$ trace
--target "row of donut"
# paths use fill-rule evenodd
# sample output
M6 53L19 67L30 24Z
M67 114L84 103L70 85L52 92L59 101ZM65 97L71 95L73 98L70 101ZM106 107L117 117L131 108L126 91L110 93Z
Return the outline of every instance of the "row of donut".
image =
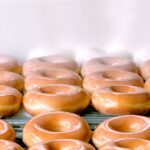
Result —
M23 65L22 73L25 77L25 81L19 74L12 73L7 71L13 71L19 73L21 69L20 65L16 61L9 57L3 56L0 62L0 70L8 70L0 72L1 78L1 93L6 93L6 95L3 94L2 98L3 100L5 95L5 101L8 104L4 103L2 108L1 106L0 113L3 118L14 114L19 110L21 103L22 96L18 91L12 88L6 86L11 86L21 91L23 90L25 84L26 91L23 100L23 105L25 109L29 114L34 115L47 111L56 111L60 110L78 113L84 110L90 103L90 97L88 93L92 93L91 98L92 104L95 108L97 110L105 114L143 114L147 113L150 109L150 100L148 92L150 88L150 80L144 76L144 75L149 73L149 61L147 61L142 65L140 70L130 59L123 57L108 57L98 58L90 60L82 66L81 71L82 76L84 77L83 82L83 86L85 90L82 89L82 79L79 75L80 70L76 62L70 59L63 56L49 56L38 58L33 59L26 61ZM141 69L141 74L143 74L143 78L147 79L144 85L143 79L138 74ZM145 89L142 87L145 86Z
M150 80L148 80L148 74L150 71L150 61L147 61L141 65L141 70L131 59L124 57L106 57L96 58L88 61L82 66L81 70L81 74L83 78L83 87L87 92L91 94L90 98L83 89L71 86L65 85L55 85L58 84L72 84L80 86L82 82L79 76L75 72L79 72L79 68L76 62L61 56L48 56L46 57L32 59L26 62L23 66L23 73L26 77L25 81L25 85L27 92L24 97L23 104L25 109L29 114L34 115L38 114L47 110L53 111L60 110L68 111L78 113L84 110L89 104L91 99L92 104L96 110L100 112L100 113L117 115L134 114L144 114L150 111L150 99L148 91L150 91ZM61 70L57 68L69 69L74 71L74 73L68 70ZM143 78L148 81L144 84ZM59 104L54 102L56 100L60 102ZM47 99L51 99L51 102L46 101ZM40 96L42 92L47 94L44 95L43 93L41 97ZM41 101L42 96L45 101ZM31 90L36 87L39 89ZM141 73L142 77L139 75ZM69 81L71 80L75 83ZM52 93L50 95L47 93ZM67 98L64 96L67 95ZM45 85L50 84L52 85Z
M81 149L86 150L96 150L93 146L88 143L91 139L95 147L99 150L120 150L118 149L125 150L135 149L150 150L150 119L143 116L131 115L126 115L118 117L114 117L103 121L103 122L98 125L92 134L91 130L87 122L80 116L73 113L57 111L55 112L51 112L43 113L34 117L26 123L23 129L23 142L28 146L28 150L57 150L68 149L77 150ZM16 143L12 142L15 138L15 133L12 127L7 123L1 120L0 121L0 125L1 129L0 136L0 149L5 150L9 149L24 150Z

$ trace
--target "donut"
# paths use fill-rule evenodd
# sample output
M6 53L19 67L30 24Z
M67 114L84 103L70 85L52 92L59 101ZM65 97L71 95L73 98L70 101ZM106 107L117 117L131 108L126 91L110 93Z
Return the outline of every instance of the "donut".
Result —
M16 73L7 71L0 71L0 85L5 85L16 88L17 89L21 91L23 90L24 86L24 80L22 76Z
M90 99L88 95L82 88L75 86L71 85L59 84L52 84L48 85L45 85L35 89L29 91L24 95L23 102L24 109L30 114L33 115L37 115L37 114L49 111L67 111L71 112L78 113L82 111L89 105L90 101Z
M100 112L104 114L118 115L135 114L145 114L150 111L150 99L149 95L144 88L134 86L126 85L115 85L111 86L107 86L99 89L93 92L92 97L92 104L95 109Z
M140 69L140 73L142 77L146 80L150 78L150 60L146 60L148 61L145 61L141 64Z
M64 69L60 69L54 68L56 69L43 70L37 71L30 74L25 77L25 88L27 91L32 89L36 87L39 87L43 85L50 84L67 84L71 85L82 86L82 80L80 76L75 72L68 70Z
M150 138L150 119L143 116L133 115L124 115L126 116L122 116L110 118L105 120L100 124L97 126L93 133L92 137L92 141L97 148L98 148L109 142L111 142L118 139L131 138L147 139L148 141Z
M22 99L22 96L20 92L14 88L8 86L2 85L0 85L0 117L5 117L14 115L20 108L21 103Z
M0 71L8 71L18 73L22 72L21 71L21 67L15 59L9 56L1 55L0 56Z
M0 120L0 139L6 140L13 141L15 140L16 136L15 132L13 128L10 124L5 121L4 122L1 118ZM0 145L1 147L1 143L0 141Z
M133 61L128 58L124 57L100 57L102 58L98 58L92 59L83 64L81 71L82 76L84 77L100 71L103 70L119 69L128 71L133 72L138 72L138 69L136 65Z
M150 78L144 83L144 87L147 92L150 93Z
M14 142L6 140L0 140L0 150L24 150L21 146Z
M67 112L46 112L48 113L43 113L34 117L30 120L26 124L23 129L23 142L29 147L30 147L34 144L45 140L49 140L66 139L75 139L87 142L90 140L91 136L91 130L89 126L85 120L81 117L75 114Z
M84 78L83 82L83 86L87 91L91 93L92 92L93 92L97 89L105 86L118 85L131 85L136 86L143 87L144 84L142 78L138 75L134 73L129 72L121 70L105 70L98 72L88 76Z
M67 57L58 55L50 55L52 56L47 56L36 58L31 59L25 62L23 66L23 75L26 76L26 75L31 73L31 72L40 70L44 69L45 70L53 68L58 68L71 70L77 72L79 72L79 68L76 62L73 60Z
M126 139L122 139L116 140L107 144L106 144L98 149L99 150L139 150L137 149L145 150L149 150L150 148L150 141L144 139L130 138L124 138Z
M77 140L69 139L60 139L58 140L52 140L41 142L37 144L36 144L29 148L29 150L42 150L40 149L45 150L61 150L65 149L68 150L66 149L70 150L68 149L73 150L95 150L95 148L91 145L85 142Z

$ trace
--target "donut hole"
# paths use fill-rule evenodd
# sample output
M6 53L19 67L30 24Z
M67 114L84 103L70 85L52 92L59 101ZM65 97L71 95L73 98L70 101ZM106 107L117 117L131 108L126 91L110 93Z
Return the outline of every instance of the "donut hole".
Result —
M40 61L44 62L55 63L53 64L58 63L56 64L63 63L67 63L68 62L68 58L61 56L46 56L48 57L43 57L39 58Z
M105 58L101 58L100 60L100 63L104 65L116 66L120 66L121 65L126 64L127 61L126 58L118 57L109 57Z
M40 88L40 90L42 93L51 94L63 95L70 94L72 90L70 87L71 86L67 86L63 85L62 86L58 85L59 86L47 86Z
M136 87L125 85L120 85L116 86L111 86L111 91L119 93L132 93L136 92Z
M44 144L44 148L46 148L52 150L59 150L64 149L68 150L72 149L73 150L77 150L83 148L84 150L84 147L78 142L73 141L69 140L64 140L62 141L48 142Z
M150 144L146 141L141 139L126 139L122 140L115 142L115 145L121 148L136 149L140 149L138 150L142 149L140 150L146 150L149 146L150 148Z
M39 121L39 126L43 129L47 131L54 132L66 132L71 131L75 129L78 129L80 127L80 123L78 119L75 117L70 115L62 114L63 115L58 114L54 114L50 116L48 117L49 116L45 116L45 118L41 118L40 123Z
M49 70L51 71L46 71L42 74L46 77L55 78L59 78L63 77L66 73L66 71L60 70Z
M103 75L101 76L107 79L113 79L118 80L126 77L127 74L123 72L119 71L107 71L100 73Z
M126 117L119 118L117 119L113 119L109 121L108 126L109 128L117 132L132 133L138 132L139 131L146 127L147 124L146 123L144 119L136 117L130 117L132 116L128 117L128 116Z

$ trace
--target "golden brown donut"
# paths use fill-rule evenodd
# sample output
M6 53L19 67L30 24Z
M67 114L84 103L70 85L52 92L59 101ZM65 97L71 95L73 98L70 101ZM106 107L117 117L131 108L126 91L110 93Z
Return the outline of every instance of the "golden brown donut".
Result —
M0 85L0 117L5 117L14 115L17 111L18 112L19 109L21 104L22 96L20 92L14 88L8 86L2 85Z
M21 91L23 90L24 86L24 80L22 76L16 73L7 71L0 71L0 85L5 85L16 88L17 89Z
M140 69L140 73L142 77L146 80L150 78L150 60L145 61L142 65L141 63Z
M99 150L141 150L139 149L144 150L150 150L150 141L144 139L130 138L124 138L126 139L122 139L116 140L107 144L106 144L98 149Z
M150 99L149 95L144 88L134 86L124 85L116 85L112 86L109 86L101 88L95 91L92 95L92 103L95 109L100 112L104 114L120 115L131 114L145 114L150 111Z
M129 138L140 138L149 140L150 138L150 119L143 116L133 115L126 115L124 116L114 117L106 120L99 124L94 131L92 138L92 140L95 146L99 148L100 147L107 143L118 139Z
M85 120L81 117L75 114L66 112L46 112L48 113L43 113L34 117L24 126L23 133L23 140L25 144L29 147L36 143L46 140L69 139L74 139L81 140L87 142L90 140L91 136L91 131L89 126Z
M28 113L32 115L36 115L43 112L52 111L67 111L71 112L78 113L82 111L89 105L90 101L90 99L88 95L82 88L75 86L71 85L59 84L50 84L52 85L47 85L39 87L39 88L28 91L24 96L23 101L23 105L25 109Z
M150 92L150 78L145 82L144 87L149 94Z
M85 142L77 140L69 139L61 139L57 140L52 140L41 142L37 144L36 144L29 148L29 150L64 150L62 149L67 150L95 150L95 148L91 145Z
M43 85L50 84L67 84L71 85L82 86L82 80L80 76L75 72L69 70L63 69L59 69L55 68L57 69L42 70L35 72L32 73L26 76L25 81L25 88L27 91L32 89L36 87L39 87Z
M52 56L47 56L36 58L31 59L24 63L23 68L23 75L25 76L30 73L34 71L42 70L43 69L45 70L53 68L58 68L71 70L77 72L79 72L79 68L76 62L73 60L67 57L59 55L50 55Z
M0 150L24 150L21 146L14 142L13 142L6 140L0 140Z
M81 71L82 76L84 77L100 71L103 70L119 69L128 71L133 72L138 72L138 71L137 67L133 61L128 58L124 57L100 57L102 58L98 58L92 59L88 61L84 64L83 65Z
M9 71L17 73L20 73L21 71L21 67L15 59L9 56L1 55L0 56L0 71Z
M0 139L9 140L10 141L14 141L16 137L15 131L14 130L12 126L8 123L0 119ZM0 145L1 147L1 143Z
M98 72L88 76L84 78L83 85L83 86L87 91L91 93L92 92L93 92L97 89L105 86L118 85L132 85L136 86L143 87L144 84L142 78L138 75L134 73L129 72L121 70L105 70Z

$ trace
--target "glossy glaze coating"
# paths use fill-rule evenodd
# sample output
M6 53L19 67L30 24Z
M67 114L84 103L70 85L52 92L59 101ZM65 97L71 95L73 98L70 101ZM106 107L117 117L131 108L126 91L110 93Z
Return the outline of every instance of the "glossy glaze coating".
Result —
M132 115L124 115L126 116L121 116L108 119L104 121L99 125L98 125L94 131L92 138L92 140L94 144L96 147L100 147L109 142L123 138L140 138L149 140L150 138L150 119L142 116Z
M132 138L127 138L123 139L116 140L113 142L111 142L105 145L98 149L101 150L149 150L150 148L150 141L142 139Z
M21 67L15 59L9 56L1 55L0 56L0 71L9 71L19 73L21 72Z
M145 82L144 86L145 90L149 93L150 93L150 78Z
M82 111L89 105L90 101L89 95L81 88L76 86L61 84L50 84L52 85L47 85L28 91L24 96L23 101L23 105L25 109L28 113L32 115L36 115L43 112L52 111L66 111L71 112L78 113Z
M148 80L150 77L150 60L146 60L148 61L143 62L140 67L140 72L142 77L146 80Z
M69 70L63 69L51 69L47 70L42 70L34 72L26 76L25 81L25 88L26 90L30 90L34 88L39 87L43 85L50 84L67 84L71 85L82 86L82 80L80 76L75 72Z
M24 80L22 76L16 73L7 71L0 71L0 85L5 85L16 88L17 89L21 91L23 90L24 86Z
M47 112L49 113L44 113L36 116L31 119L24 127L23 132L23 140L25 144L29 147L36 143L46 140L69 139L74 139L81 140L87 142L90 140L91 136L91 131L89 126L85 120L81 117L72 113L64 112Z
M91 93L92 92L101 87L115 85L132 85L136 86L143 87L144 83L143 84L143 79L138 75L134 73L129 72L121 70L106 70L104 71L104 70L97 73L95 73L84 78L83 85L83 86L87 91Z
M24 150L21 146L14 142L13 142L6 140L0 140L0 150Z
M92 95L92 104L96 110L104 114L120 115L131 114L145 114L150 111L150 99L149 95L144 88L134 86L124 85L115 85L113 86L109 86L101 88L95 91Z
M69 139L61 139L59 140L53 140L41 142L37 144L36 144L30 148L28 149L31 150L64 150L62 149L67 150L95 150L95 148L91 145L85 142L77 140Z
M0 117L12 116L13 115L20 109L22 98L22 96L20 92L14 88L8 86L2 85L0 85Z
M31 73L31 72L40 70L44 69L45 70L53 68L58 68L71 70L77 72L79 72L79 68L76 62L73 60L67 57L59 55L50 55L52 56L48 56L37 58L31 59L25 62L23 66L23 75L26 76L26 75Z
M128 71L132 72L136 72L138 71L137 67L134 62L130 59L125 57L100 57L102 58L97 58L89 60L89 61L84 64L83 65L81 71L82 76L84 77L90 75L99 71L104 70L119 69Z
M12 126L8 123L0 119L0 139L9 140L10 141L14 141L16 137L15 131L14 130Z

